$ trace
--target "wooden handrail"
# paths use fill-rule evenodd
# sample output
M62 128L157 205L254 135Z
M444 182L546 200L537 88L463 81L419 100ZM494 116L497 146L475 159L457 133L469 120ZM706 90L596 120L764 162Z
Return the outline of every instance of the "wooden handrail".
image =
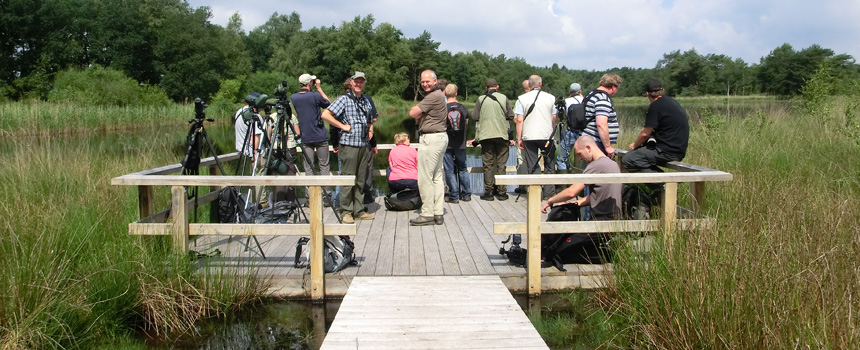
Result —
M655 173L576 174L496 175L496 183L500 185L527 185L529 189L527 208L527 223L494 223L494 234L527 233L526 245L529 252L527 259L527 288L530 296L541 295L541 235L545 233L576 233L599 232L609 233L649 231L663 229L667 236L667 241L671 241L671 236L677 227L688 228L711 223L707 220L695 219L685 219L681 220L677 219L678 183L690 182L694 211L698 211L703 200L704 182L719 181L731 181L734 177L729 173L673 161L673 169L684 169L684 172ZM663 212L660 220L612 221L595 221L558 223L552 222L541 222L540 208L541 202L541 185L575 184L574 183L590 184L603 183L665 183L661 201Z

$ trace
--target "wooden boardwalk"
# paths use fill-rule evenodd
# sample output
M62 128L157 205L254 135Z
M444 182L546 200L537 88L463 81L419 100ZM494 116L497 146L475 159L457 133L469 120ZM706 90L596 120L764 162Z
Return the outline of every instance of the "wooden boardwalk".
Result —
M375 277L358 276L354 278L322 345L322 350L354 349L549 349L499 277L493 276L430 276L408 277L403 276Z
M381 197L367 207L375 216L374 220L356 221L357 234L354 238L357 264L336 273L325 275L325 289L327 297L343 297L355 276L465 276L486 275L499 276L509 289L516 292L526 292L526 268L511 265L499 251L506 236L493 234L493 222L515 221L522 222L526 221L526 198L515 201L516 196L512 194L507 201L481 201L476 194L471 201L461 201L456 204L445 203L445 225L410 226L408 221L417 216L417 212L398 212L385 210ZM294 268L296 236L256 236L267 259L262 258L253 240L246 251L246 237L198 236L189 248L205 254L219 248L223 255L213 259L227 266L252 266L258 274L272 278L274 295L284 297L306 297L310 287L309 268ZM542 268L544 289L557 289L579 287L589 288L599 286L610 267L601 265L568 265L566 273L553 268ZM324 208L324 223L337 223L331 208ZM523 248L527 238L523 234Z

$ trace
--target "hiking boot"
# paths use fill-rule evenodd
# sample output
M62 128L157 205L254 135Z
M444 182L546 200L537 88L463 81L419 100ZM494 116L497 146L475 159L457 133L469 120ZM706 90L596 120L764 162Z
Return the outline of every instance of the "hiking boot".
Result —
M375 216L372 214L365 212L362 213L362 214L354 218L356 220L370 220L374 219Z
M515 193L520 194L528 194L528 190L527 187L523 186L518 186L514 191Z
M443 215L434 215L434 220L436 225L440 225L444 224L444 219Z
M459 203L459 200L457 199L453 199L450 197L445 197L445 202L446 202L454 204Z
M509 197L507 193L500 193L495 195L495 198L500 201L504 201L508 199Z
M375 202L375 198L372 196L366 195L364 198L363 204L368 204L373 203Z
M415 226L435 225L436 221L434 217L432 216L420 216L418 217L410 220L410 225Z
M343 215L342 219L342 223L349 224L355 223L354 222L353 216L351 213L347 213Z
M472 197L471 199L471 194L460 198L460 200L467 202L471 201Z
M487 191L479 198L482 200L489 201L493 201L494 199L493 193L491 191Z

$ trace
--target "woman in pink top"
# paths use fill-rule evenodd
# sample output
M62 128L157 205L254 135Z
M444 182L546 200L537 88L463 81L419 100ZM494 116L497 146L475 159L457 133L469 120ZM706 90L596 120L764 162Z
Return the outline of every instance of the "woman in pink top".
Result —
M394 136L395 146L389 153L389 167L387 170L387 176L390 192L395 193L408 189L418 191L417 176L417 149L410 147L410 140L407 133L399 133Z

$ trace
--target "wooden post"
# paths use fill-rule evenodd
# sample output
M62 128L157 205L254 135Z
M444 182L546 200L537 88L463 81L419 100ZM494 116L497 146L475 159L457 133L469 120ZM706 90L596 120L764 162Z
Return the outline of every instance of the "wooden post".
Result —
M139 185L138 190L139 219L142 219L152 215L153 209L153 205L152 201L153 195L153 187L149 186Z
M702 213L704 202L705 186L705 182L690 182L692 199L691 208L692 210L697 216Z
M313 302L323 302L325 297L324 282L323 249L324 236L322 218L322 190L321 186L309 186L309 206L310 242L309 240L310 252L311 288L311 298Z
M173 220L172 234L174 247L178 253L183 254L187 251L189 230L184 186L172 186L171 189L172 196L171 213L171 217Z
M672 239L677 221L677 207L678 187L678 183L666 183L665 188L663 192L662 203L663 208L662 219L663 228L666 235L666 241L667 247L671 247L672 243Z
M541 204L541 185L530 185L529 190L527 208L527 247L528 251L527 258L527 272L528 292L530 296L539 296L541 292L541 220L540 210Z

